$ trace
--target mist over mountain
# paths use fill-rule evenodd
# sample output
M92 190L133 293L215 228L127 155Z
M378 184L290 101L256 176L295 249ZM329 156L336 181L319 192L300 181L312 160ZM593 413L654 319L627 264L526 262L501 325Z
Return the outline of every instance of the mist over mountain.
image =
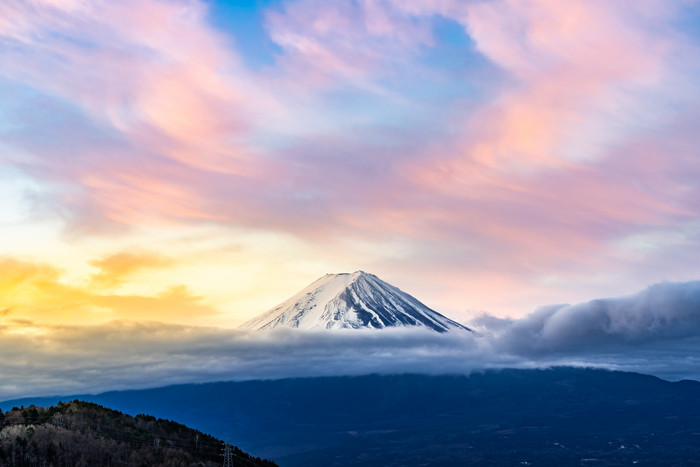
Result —
M579 304L544 307L519 319L505 319L487 315L477 317L467 324L477 332L436 332L424 326L389 327L382 329L338 329L334 331L280 327L264 332L171 325L153 322L114 322L97 326L50 326L34 324L31 333L17 333L10 327L0 327L0 337L4 344L0 349L0 399L19 397L145 388L169 384L239 380L416 372L428 374L458 373L464 374L489 368L544 368L557 365L597 367L652 374L672 380L700 378L700 281L680 283L661 283L629 296L595 300Z

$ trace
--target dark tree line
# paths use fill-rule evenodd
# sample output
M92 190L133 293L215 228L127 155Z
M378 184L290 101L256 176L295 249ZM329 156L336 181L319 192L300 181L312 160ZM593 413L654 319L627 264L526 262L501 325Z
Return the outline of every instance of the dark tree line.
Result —
M75 400L47 408L32 406L25 408L14 408L6 413L0 412L0 466L5 467L121 466L221 466L223 442L211 436L172 421L141 414L133 417L97 404ZM247 466L275 466L273 462L248 455L236 447L232 447L234 465Z

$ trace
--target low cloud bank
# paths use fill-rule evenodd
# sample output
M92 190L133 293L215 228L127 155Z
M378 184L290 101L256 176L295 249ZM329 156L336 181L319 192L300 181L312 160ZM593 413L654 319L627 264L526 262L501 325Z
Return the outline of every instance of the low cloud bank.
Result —
M323 332L286 329L260 333L210 328L194 328L156 323L137 323L117 322L100 326L78 327L35 327L32 334L16 334L10 329L0 330L0 338L4 343L0 351L0 400L33 395L56 395L80 392L100 392L104 390L152 387L181 383L303 376L354 375L371 373L416 372L435 373L464 372L496 363L500 366L518 365L519 361L510 357L494 358L485 341L473 338L470 333L446 335L424 330L395 329L378 332L350 330Z
M528 355L547 354L553 352L598 352L602 348L617 348L621 346L637 346L668 341L677 341L700 336L700 281L680 283L663 283L654 285L634 295L619 298L599 299L575 305L552 305L539 308L531 314L517 320L501 320L486 315L476 319L474 324L497 341L500 347L510 352Z
M594 300L574 305L552 305L539 308L521 319L500 319L485 314L477 318L470 324L485 336L494 354L506 354L516 356L538 365L570 362L652 374L669 379L700 378L700 281L655 284L636 294L622 297Z
M559 305L543 307L520 319L500 319L484 314L471 323L480 334L479 338L463 331L443 334L417 329L392 329L381 331L347 331L319 332L283 329L262 333L213 328L201 328L155 323L115 322L98 326L41 326L28 322L10 322L0 327L0 399L41 395L53 395L163 386L167 384L284 377L414 372L433 374L446 373L466 373L488 368L531 368L558 365L593 366L649 373L669 379L700 378L700 282L658 284L632 296L597 300L575 305Z

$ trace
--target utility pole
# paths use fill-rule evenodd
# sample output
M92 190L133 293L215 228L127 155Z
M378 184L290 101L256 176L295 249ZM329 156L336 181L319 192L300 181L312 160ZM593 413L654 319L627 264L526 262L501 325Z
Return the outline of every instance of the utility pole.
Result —
M233 467L233 454L231 446L228 441L228 438L227 440L224 447L222 457L223 455L224 460L223 461L223 467Z

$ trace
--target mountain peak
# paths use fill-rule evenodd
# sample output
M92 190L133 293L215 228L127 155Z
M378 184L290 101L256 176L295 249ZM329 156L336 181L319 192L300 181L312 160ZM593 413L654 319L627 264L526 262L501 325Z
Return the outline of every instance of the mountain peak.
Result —
M356 279L361 276L369 275L373 275L360 270L350 273L329 273L324 276L325 277L340 277L349 276L352 280Z
M326 274L281 304L242 325L240 329L263 330L284 327L311 329L341 329L345 328L360 329L381 329L389 327L424 327L439 332L444 332L454 329L471 330L429 308L410 295L383 281L373 274L359 270L351 273Z

